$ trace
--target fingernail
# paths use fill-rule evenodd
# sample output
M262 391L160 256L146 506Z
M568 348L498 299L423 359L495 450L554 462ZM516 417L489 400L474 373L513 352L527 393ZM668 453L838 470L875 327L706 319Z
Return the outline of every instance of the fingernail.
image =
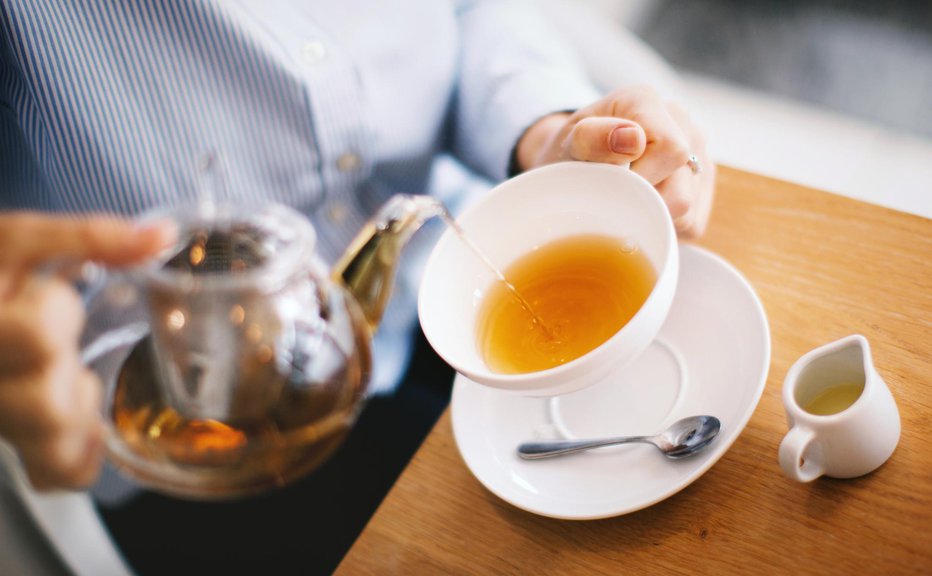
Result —
M620 126L611 131L609 142L613 152L621 154L630 154L639 153L641 146L640 140L641 138L641 132L639 128L635 126Z

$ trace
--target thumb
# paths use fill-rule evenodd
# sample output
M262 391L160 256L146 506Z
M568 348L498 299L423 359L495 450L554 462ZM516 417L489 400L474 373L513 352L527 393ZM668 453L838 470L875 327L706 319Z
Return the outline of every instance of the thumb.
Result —
M639 158L644 152L647 140L645 132L639 124L630 120L608 117L588 117L577 122L570 134L567 150L570 157L576 160L622 164L633 162Z
M173 243L178 233L171 222L157 222L140 227L129 221L108 217L93 217L77 220L72 218L34 213L12 213L0 216L0 242L5 248L0 254L0 267L33 268L53 260L92 260L111 265L126 265L141 261L156 254Z

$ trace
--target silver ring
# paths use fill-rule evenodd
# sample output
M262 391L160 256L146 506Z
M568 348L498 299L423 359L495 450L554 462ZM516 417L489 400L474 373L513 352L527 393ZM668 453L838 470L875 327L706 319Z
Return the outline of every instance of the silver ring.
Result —
M687 163L686 163L694 175L699 175L702 171L702 167L697 156L695 154L691 154L688 158Z

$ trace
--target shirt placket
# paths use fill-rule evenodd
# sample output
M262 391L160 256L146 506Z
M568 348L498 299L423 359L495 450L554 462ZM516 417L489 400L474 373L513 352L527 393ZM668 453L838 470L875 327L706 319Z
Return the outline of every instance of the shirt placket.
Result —
M337 244L345 243L368 216L360 213L353 194L362 184L371 170L371 157L366 128L363 86L358 71L348 56L322 34L314 34L296 43L293 49L303 77L306 81L308 100L314 122L314 138L319 155L319 171L323 187L323 197L315 212L315 220L337 232L335 240Z

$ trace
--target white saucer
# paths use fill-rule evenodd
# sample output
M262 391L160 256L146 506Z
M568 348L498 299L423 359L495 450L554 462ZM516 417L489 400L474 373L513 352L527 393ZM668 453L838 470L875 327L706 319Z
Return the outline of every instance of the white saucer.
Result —
M452 401L452 419L455 441L469 469L490 491L515 506L540 515L566 519L597 519L630 513L666 499L696 480L720 459L737 438L752 415L764 389L770 361L770 337L765 311L750 285L731 265L712 253L693 246L681 245L680 279L673 305L657 341L632 365L592 387L557 398L528 398L477 384L460 375L455 380ZM700 414L716 415L723 423L720 434L705 451L684 460L668 460L654 447L644 444L629 444L546 460L523 461L514 452L521 441L571 436L588 437L655 433L681 417Z

